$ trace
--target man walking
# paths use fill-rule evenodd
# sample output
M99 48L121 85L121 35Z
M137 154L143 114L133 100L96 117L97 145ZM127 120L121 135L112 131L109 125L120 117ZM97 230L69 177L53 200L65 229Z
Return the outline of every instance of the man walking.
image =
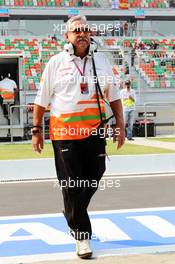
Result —
M33 137L32 138L33 149L39 153L43 150L42 120L45 109L50 103L50 137L53 145L57 175L59 182L62 187L62 191L64 203L64 214L72 234L76 240L76 251L78 256L82 258L90 258L92 254L90 243L92 232L90 220L87 212L87 208L92 197L98 187L98 184L105 170L105 138L101 136L99 132L105 119L105 106L103 96L109 99L110 105L116 119L116 131L119 131L114 136L114 140L117 140L117 148L120 148L124 143L124 126L122 108L118 87L113 78L107 78L113 76L112 67L103 55L98 52L94 53L94 60L91 52L93 48L90 42L90 30L85 16L74 16L68 20L66 30L65 37L67 41L64 51L52 57L46 66L41 79L40 89L35 100L34 113L34 122L32 130ZM94 78L97 73L98 79Z
M132 136L133 134L132 130L133 132L134 114L135 110L136 96L135 92L132 88L131 90L131 81L129 80L128 79L125 83L126 89L125 87L122 91L121 89L121 98L123 103L124 115L125 128L127 123L127 139L130 140L134 140Z

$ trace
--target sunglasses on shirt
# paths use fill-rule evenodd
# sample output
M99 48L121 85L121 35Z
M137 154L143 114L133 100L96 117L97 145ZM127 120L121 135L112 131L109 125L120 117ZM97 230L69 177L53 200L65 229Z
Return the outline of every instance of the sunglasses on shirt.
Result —
M78 34L82 32L86 33L90 33L91 31L89 27L83 28L84 27L80 28L75 28L75 29L70 32L72 32L76 34Z

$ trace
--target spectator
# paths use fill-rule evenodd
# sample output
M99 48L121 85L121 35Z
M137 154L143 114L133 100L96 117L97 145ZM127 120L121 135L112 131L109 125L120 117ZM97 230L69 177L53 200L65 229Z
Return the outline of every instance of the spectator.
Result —
M83 6L83 1L81 0L78 1L78 6L81 7Z
M153 49L156 50L158 47L159 49L159 43L155 41L153 45Z
M123 31L124 33L123 29L123 25L120 23L121 24L117 24L115 27L116 36L123 36Z
M129 66L126 60L124 64L125 68L125 75L129 75L130 74L129 70Z
M127 133L126 133L128 141L129 140L134 140L133 137L133 131L134 115L135 109L136 97L135 92L131 87L131 81L129 80L128 79L125 83L126 89L125 87L122 91L121 89L121 97L123 104L124 117L125 127L125 129L127 124Z
M118 56L118 64L121 65L123 64L123 57L121 51L119 51Z
M55 33L51 38L53 42L56 42L57 40Z
M131 67L135 66L134 65L135 58L136 54L135 48L132 48L131 53Z
M135 22L131 24L131 33L132 37L135 37L136 36L137 24Z
M124 36L128 36L128 32L129 26L127 22L128 21L126 21L123 26L124 34Z

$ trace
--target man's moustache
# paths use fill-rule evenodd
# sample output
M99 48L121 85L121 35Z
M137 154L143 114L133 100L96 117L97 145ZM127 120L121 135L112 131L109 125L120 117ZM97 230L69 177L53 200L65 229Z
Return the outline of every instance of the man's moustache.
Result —
M86 38L80 38L76 41L87 41L88 43L88 39Z

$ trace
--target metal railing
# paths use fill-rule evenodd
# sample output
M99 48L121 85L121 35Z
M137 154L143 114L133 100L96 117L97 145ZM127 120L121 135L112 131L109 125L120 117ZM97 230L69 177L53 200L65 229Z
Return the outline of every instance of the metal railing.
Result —
M19 108L19 110L22 109L26 109L26 115L27 113L27 107L28 109L30 105L13 105L11 106L10 107L10 112L9 110L10 120L10 133L11 143L13 143L13 131L14 127L13 120L13 114L12 110L16 108ZM18 128L23 128L23 129L25 128L23 120L23 115L22 117L19 124ZM45 140L45 125L44 116L43 118L43 122L42 120L43 126L43 137Z

